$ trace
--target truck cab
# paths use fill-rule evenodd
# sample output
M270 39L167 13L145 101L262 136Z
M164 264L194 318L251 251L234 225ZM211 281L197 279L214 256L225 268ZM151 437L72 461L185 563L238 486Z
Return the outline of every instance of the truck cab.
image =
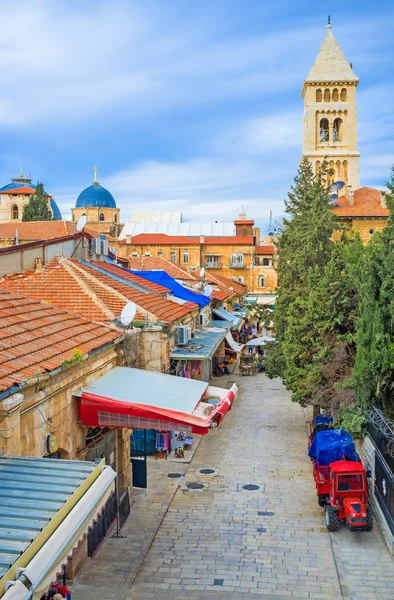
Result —
M329 486L329 496L328 503L326 507L326 520L327 528L331 531L336 531L339 527L340 521L344 522L346 526L353 530L368 530L372 529L373 522L372 511L368 503L368 493L366 477L366 473L362 463L345 460L332 462L329 466L330 477Z

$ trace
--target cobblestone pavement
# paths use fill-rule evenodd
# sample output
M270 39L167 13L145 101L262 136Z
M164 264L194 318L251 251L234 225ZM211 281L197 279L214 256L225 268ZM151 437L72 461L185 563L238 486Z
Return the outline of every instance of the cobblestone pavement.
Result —
M314 598L324 600L375 600L394 598L394 566L377 527L372 532L356 534L343 529L331 537L325 527L323 510L318 506L309 460L306 454L306 430L302 408L291 403L289 395L279 381L271 381L261 374L251 377L230 376L241 386L235 405L218 430L203 439L190 465L177 464L175 469L186 474L176 492L177 480L171 480L165 475L176 465L163 462L150 463L150 490L136 493L131 515L122 531L127 537L121 540L110 539L105 542L97 557L87 565L73 590L73 600L100 600L105 598L121 600L169 599L176 600L239 600L249 596L277 600ZM204 484L202 489L190 490L185 486L193 482ZM204 475L199 472L204 468L214 469L214 474ZM242 487L249 484L260 486L255 490L247 490Z

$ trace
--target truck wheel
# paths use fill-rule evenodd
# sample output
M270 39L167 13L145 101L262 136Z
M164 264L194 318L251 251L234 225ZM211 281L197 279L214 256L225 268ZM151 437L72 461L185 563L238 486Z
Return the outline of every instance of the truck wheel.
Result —
M327 529L332 532L337 531L338 531L339 527L339 520L338 515L334 508L330 505L329 504L326 508L325 518L326 522Z
M318 495L318 500L319 506L323 507L326 506L327 502L327 497L324 495Z
M369 506L367 509L366 529L366 531L368 531L372 530L373 526L373 515L372 508Z

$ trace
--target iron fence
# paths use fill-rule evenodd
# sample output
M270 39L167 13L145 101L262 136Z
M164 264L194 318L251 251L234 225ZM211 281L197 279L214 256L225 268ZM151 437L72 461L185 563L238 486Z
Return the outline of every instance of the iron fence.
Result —
M378 423L376 426L371 419L368 423L368 432L375 445L375 478L374 487L375 495L384 514L391 531L394 535L394 458L392 455L392 442L382 430Z
M106 503L102 512L93 526L89 529L88 536L88 556L92 557L97 550L116 518L117 506L116 495L113 493Z

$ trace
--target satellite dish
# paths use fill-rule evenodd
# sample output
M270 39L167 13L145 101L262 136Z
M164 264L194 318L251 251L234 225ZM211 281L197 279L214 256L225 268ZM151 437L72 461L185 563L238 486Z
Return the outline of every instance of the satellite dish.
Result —
M338 182L334 182L330 187L329 190L333 192L336 192L344 188L345 186L345 182L341 181L336 181Z
M210 297L213 291L213 287L211 285L207 285L204 290L203 293L204 296Z
M330 194L330 204L336 201L337 199L338 201L338 194L334 193L332 194Z
M78 231L82 231L85 226L87 221L87 217L88 216L85 215L81 216L77 223L76 227Z
M122 310L120 318L122 325L126 327L133 321L136 313L136 306L134 302L130 302L126 304Z
M205 269L203 266L200 270L200 276L203 277L205 273Z
M230 291L234 291L234 288L233 287L229 287L229 288Z

